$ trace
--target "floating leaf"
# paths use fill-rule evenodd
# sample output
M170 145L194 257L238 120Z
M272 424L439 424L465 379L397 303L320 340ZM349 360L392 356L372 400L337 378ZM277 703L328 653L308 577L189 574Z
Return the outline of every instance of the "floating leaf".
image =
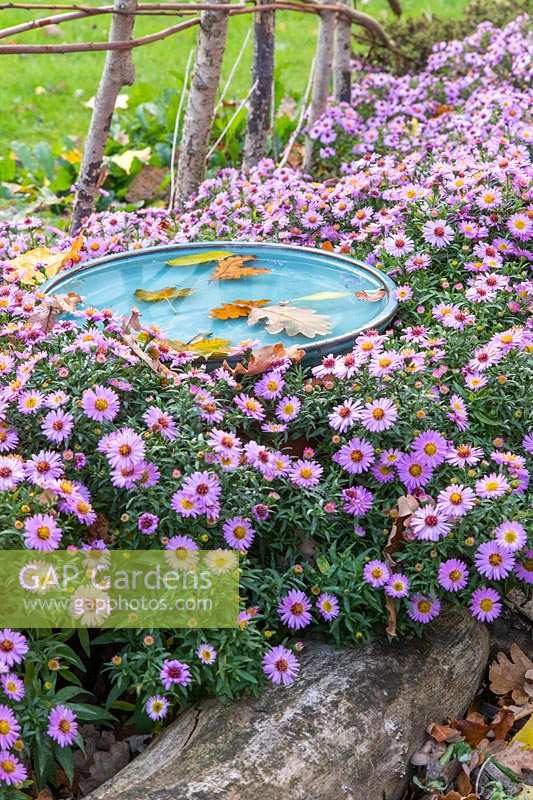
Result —
M163 300L177 299L186 297L193 293L195 289L187 288L168 287L155 291L150 291L142 289L137 289L134 294L135 298L147 302L155 302Z
M228 354L231 348L231 341L223 338L204 338L187 343L179 340L169 340L168 344L175 349L182 351L187 351L195 353L206 358L213 356L224 356Z
M355 294L356 298L362 300L370 302L377 302L382 299L386 293L384 289L380 289L370 292L364 290L356 291Z
M292 302L301 301L324 301L338 299L349 296L351 294L348 292L343 292L326 291L313 294L294 298Z
M208 251L206 252L201 252L180 257L164 262L168 265L173 266L193 266L223 259L233 256L234 254L228 251Z
M234 319L248 316L252 308L265 306L270 302L268 299L250 300L243 300L237 299L220 307L212 309L210 313L211 317L223 320Z
M261 309L253 308L248 318L248 324L253 325L262 320L267 319L265 327L269 333L276 334L284 330L290 336L302 335L308 338L313 338L318 335L324 335L331 332L332 328L330 317L320 315L313 309L302 308L286 305L273 305Z
M209 280L237 280L243 277L254 276L260 274L270 273L272 271L266 268L244 267L245 263L254 259L256 257L249 255L244 256L229 256L219 261L212 273Z

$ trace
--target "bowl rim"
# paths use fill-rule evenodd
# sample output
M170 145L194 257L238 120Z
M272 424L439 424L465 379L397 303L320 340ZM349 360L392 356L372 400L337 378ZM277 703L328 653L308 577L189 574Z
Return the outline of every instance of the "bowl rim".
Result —
M98 266L124 259L130 259L152 253L161 253L179 250L210 250L216 248L271 248L296 251L327 257L352 269L356 266L363 269L378 279L386 293L387 300L385 306L379 314L370 321L340 336L297 345L298 349L304 350L306 356L329 348L342 349L344 345L353 341L355 336L367 330L383 328L393 317L398 307L398 301L394 295L396 284L388 275L370 264L343 254L328 251L320 248L263 241L243 240L210 240L199 242L185 242L149 247L138 250L129 250L119 253L104 256L84 262L78 266L61 272L41 285L40 289L46 294L52 293L66 280ZM235 358L240 359L240 355L225 357L228 362Z

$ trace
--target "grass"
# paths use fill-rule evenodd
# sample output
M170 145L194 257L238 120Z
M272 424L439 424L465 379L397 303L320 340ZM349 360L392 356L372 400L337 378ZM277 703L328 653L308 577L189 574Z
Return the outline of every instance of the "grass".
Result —
M96 92L104 57L102 53L80 53L82 54L0 56L0 153L6 153L12 141L22 141L30 145L43 140L53 143L70 134L83 140L92 112L84 105ZM283 93L299 97L304 90L315 46L317 19L309 15L281 12L277 15L276 74ZM195 42L196 32L192 30L134 50L137 85L126 90L129 94L142 90L143 99L152 99L166 88L180 85L189 51ZM103 17L67 23L53 35L40 31L17 37L20 42L100 41L106 39L109 17ZM465 0L403 0L404 15L415 15L429 10L436 15L459 18ZM231 19L223 74L228 75L251 23L250 16ZM233 81L229 96L240 100L246 93L250 82L251 42ZM172 24L171 18L138 18L136 25L136 35L144 35ZM359 8L383 21L390 13L387 0L368 0L357 4ZM0 26L5 27L29 20L32 12L0 10Z

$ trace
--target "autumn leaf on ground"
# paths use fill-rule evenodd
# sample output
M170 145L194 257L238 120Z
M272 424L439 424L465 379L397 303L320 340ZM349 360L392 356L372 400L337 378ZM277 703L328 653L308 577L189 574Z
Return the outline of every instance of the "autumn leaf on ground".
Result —
M233 256L233 253L229 251L208 251L206 252L202 252L194 253L176 258L165 262L168 266L193 266L221 260Z
M419 502L413 495L402 495L398 500L396 509L390 512L394 519L394 522L386 545L383 552L384 558L391 567L395 565L392 555L400 548L406 539L405 532L412 514L419 508Z
M461 735L457 728L447 725L431 723L427 730L428 734L436 741L440 743L444 742L457 741L461 740Z
M44 297L43 301L35 310L28 320L31 324L40 326L43 332L47 333L54 325L58 317L63 313L72 313L81 301L81 297L75 293L71 292L66 295L53 295Z
M397 635L396 629L397 619L397 609L395 600L392 598L387 596L385 600L385 604L387 611L387 615L388 619L386 627L386 633L391 637L396 637Z
M168 340L169 345L178 350L183 351L193 352L200 356L207 358L214 356L224 356L228 354L231 348L231 341L223 338L204 338L188 343L177 340Z
M219 280L235 280L256 275L269 273L272 271L267 268L247 267L243 266L246 262L254 260L256 256L247 255L245 256L232 256L221 259L213 271L209 279L210 281Z
M369 302L377 302L382 299L386 293L384 289L381 289L370 292L364 290L356 291L355 294L356 298L362 300Z
M313 338L318 335L324 335L331 332L332 326L330 317L317 314L314 309L300 308L287 305L274 305L259 309L253 309L248 318L248 324L253 325L264 319L268 320L265 326L268 333L277 334L284 330L290 336L302 335L308 338Z
M55 276L70 259L79 257L79 252L83 243L83 238L79 235L72 243L69 249L58 253L52 252L49 248L42 246L30 250L8 262L8 268L14 272L18 280L24 283L41 283L47 279Z
M134 295L136 299L147 302L155 302L165 300L185 298L193 293L195 289L189 288L178 289L177 287L167 287L156 291L151 291L140 289L135 290Z
M235 375L257 375L269 370L277 363L282 361L283 359L288 358L294 363L299 363L306 352L296 347L291 347L286 349L282 343L277 343L274 345L268 345L252 352L246 367L241 362L237 363L233 369L230 366L230 371Z
M490 753L493 757L497 765L499 764L513 771L516 775L520 777L522 771L533 771L533 750L526 747L521 742L513 741L507 745L502 741L491 743L490 748Z
M268 299L250 300L244 300L236 299L217 308L212 309L210 313L210 317L223 320L234 319L248 316L252 308L265 306L270 302Z
M514 702L519 705L525 705L533 696L533 682L526 675L533 667L533 663L517 644L512 644L509 657L502 652L498 653L489 670L490 689L494 694L502 696L510 692Z

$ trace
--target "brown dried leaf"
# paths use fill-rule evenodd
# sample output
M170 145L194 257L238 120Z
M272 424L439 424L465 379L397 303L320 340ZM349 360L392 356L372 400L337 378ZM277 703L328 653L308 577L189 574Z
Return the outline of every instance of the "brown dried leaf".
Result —
M270 302L268 299L250 300L244 300L236 299L217 308L212 309L210 313L210 317L223 320L234 319L248 316L252 308L265 306Z
M56 295L46 296L40 305L36 308L34 313L30 316L28 321L33 325L39 325L46 334L53 327L58 317L63 313L72 313L81 301L81 297L75 293L71 292L66 295Z
M136 331L140 331L141 329L140 319L141 315L139 309L133 307L128 318L123 320L122 327L122 333L127 334L132 330Z
M246 262L254 260L255 256L249 255L244 256L231 256L224 258L218 262L209 279L210 281L219 280L237 280L242 278L271 272L271 270L266 268L261 268L247 267L243 266Z
M508 709L501 709L495 716L491 723L490 728L496 740L505 740L508 733L515 723L515 715Z
M288 336L302 335L308 338L313 338L318 335L324 335L330 333L332 329L330 317L318 314L314 309L300 308L288 305L274 305L259 309L252 309L248 319L248 324L253 325L264 319L268 320L265 325L267 331L272 334L277 334L284 330Z
M386 545L383 552L384 557L386 562L391 566L396 565L391 555L401 548L402 544L406 539L405 532L411 516L419 507L419 502L413 495L406 495L398 498L397 503L396 516Z
M274 345L269 345L252 352L246 367L240 362L232 369L226 363L225 367L230 369L234 375L258 375L270 369L285 358L289 358L294 363L299 363L306 352L296 347L291 347L286 349L282 343L277 343Z
M478 800L478 795L470 792L467 796L463 795L456 791L452 790L444 794L439 794L437 800Z
M386 633L391 637L396 637L397 635L396 629L397 619L397 610L396 603L393 598L387 596L385 600L385 604L387 611L388 619L386 627Z
M461 735L457 728L447 725L438 724L432 723L427 730L428 734L439 743L460 740Z
M362 300L369 302L377 302L382 299L386 294L384 289L381 289L369 292L362 290L355 292L356 298Z
M489 671L490 689L494 694L502 696L510 692L513 700L518 705L525 705L529 700L529 693L526 689L527 680L526 673L533 668L533 663L517 644L512 644L509 658L504 652L499 652L490 667Z
M475 719L466 719L464 720L453 720L452 724L463 736L468 744L475 748L484 740L491 727L486 722Z
M490 751L497 763L511 770L519 776L522 771L533 771L533 750L524 746L519 742L513 740L510 744L506 745L502 742L496 742L491 745Z

